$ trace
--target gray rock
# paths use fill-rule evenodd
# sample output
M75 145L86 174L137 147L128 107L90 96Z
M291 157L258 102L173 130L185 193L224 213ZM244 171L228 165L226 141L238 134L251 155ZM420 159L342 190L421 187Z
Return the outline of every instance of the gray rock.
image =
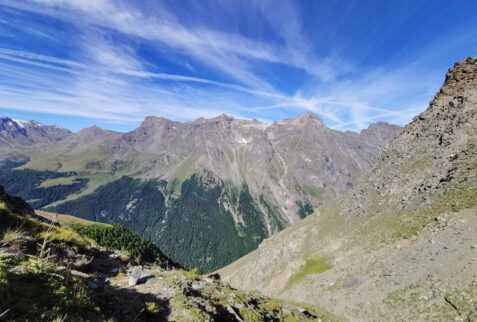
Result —
M72 258L76 256L76 253L73 251L69 249L63 249L63 255L68 258Z
M186 284L190 281L183 275L181 275L180 274L179 279L181 283L182 284Z
M204 285L201 283L197 282L193 282L191 286L191 288L195 291L200 291L204 289L205 285Z
M307 311L303 308L296 306L294 306L293 308L293 312L294 311L299 314L302 315Z
M343 287L350 287L354 286L359 283L359 279L357 278L349 278L345 280L341 283L342 288Z
M142 272L136 269L133 269L130 274L128 284L130 286L135 286L137 283L140 277L141 273Z
M8 272L16 275L20 275L23 274L24 270L24 267L22 266L17 266L10 268L6 271Z
M89 275L85 273L75 270L71 270L71 274L75 276L78 276L84 278L89 278Z
M242 322L245 320L241 319L241 318L230 305L227 305L227 311L234 316L237 320L238 321Z

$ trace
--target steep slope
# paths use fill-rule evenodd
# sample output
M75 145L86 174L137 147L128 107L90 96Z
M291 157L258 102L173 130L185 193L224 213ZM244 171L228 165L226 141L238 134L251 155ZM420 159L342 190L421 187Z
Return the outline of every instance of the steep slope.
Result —
M298 117L270 125L256 121L240 120L225 116L182 123L156 117L147 117L136 130L122 134L93 127L71 135L57 144L23 151L29 163L4 169L0 183L11 189L9 178L15 178L16 186L31 187L28 191L14 191L39 207L108 223L120 223L151 239L170 256L188 267L198 267L202 272L217 269L255 249L263 239L311 213L313 207L333 198L352 186L360 175L377 159L383 147L401 131L400 127L383 123L371 126L360 133L335 131L328 128L312 112ZM20 183L18 178L29 179L28 185ZM32 176L45 180L33 180ZM48 171L58 173L57 177Z
M475 319L477 312L477 253L477 216L477 58L467 58L449 70L444 84L426 110L414 119L383 153L377 165L350 190L338 199L319 208L315 214L262 242L259 249L220 271L222 277L238 287L255 287L267 293L323 305L353 319L382 320L383 316L399 320L431 320Z
M0 186L0 203L4 204L6 208L15 213L23 215L26 214L30 214L30 215L34 214L34 211L32 207L22 199L18 197L14 197L7 194L2 186Z
M0 318L12 321L38 320L39 315L45 320L102 321L276 321L282 320L297 321L341 321L338 317L316 306L288 303L267 297L257 292L239 291L215 278L202 276L193 271L185 271L163 256L159 249L143 238L121 226L100 225L60 215L58 219L52 214L41 213L42 217L36 216L26 202L6 194L0 185Z
M70 135L70 131L61 127L53 125L51 126L42 124L35 121L26 121L11 119L7 117L0 117L0 146L31 145L35 144L57 142L62 140Z

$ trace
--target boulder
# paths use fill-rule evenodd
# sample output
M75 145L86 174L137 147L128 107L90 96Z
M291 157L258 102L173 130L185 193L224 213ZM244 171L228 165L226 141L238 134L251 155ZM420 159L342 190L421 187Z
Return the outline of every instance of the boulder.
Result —
M132 269L131 273L130 273L128 285L131 286L135 286L137 283L140 277L141 273L141 271L136 269Z

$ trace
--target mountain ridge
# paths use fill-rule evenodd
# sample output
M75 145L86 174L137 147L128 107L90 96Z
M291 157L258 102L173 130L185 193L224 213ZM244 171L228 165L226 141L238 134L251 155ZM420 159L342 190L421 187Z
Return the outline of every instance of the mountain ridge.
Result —
M36 121L26 121L14 119L6 117L0 117L0 146L12 146L16 144L25 146L43 143L49 143L58 142L69 136L72 132L66 129L56 125L44 125Z
M174 259L186 259L186 254L195 260L188 264L197 266L201 271L216 269L256 248L262 239L309 215L313 207L333 198L353 186L358 177L366 171L378 157L382 149L402 129L397 126L382 124L362 133L342 132L330 129L312 112L286 121L269 124L257 121L241 120L224 115L210 119L200 119L190 122L176 122L157 117L147 117L137 129L126 133L122 133L91 127L70 135L60 142L48 144L38 149L33 146L10 151L23 155L24 164L8 168L13 163L5 163L5 174L23 179L30 190L17 192L28 199L34 196L48 196L48 200L32 201L34 205L107 223L120 223L151 239ZM185 222L196 222L193 205L202 205L195 213L205 218L191 230L182 227L179 218ZM200 230L219 226L230 235L223 244L224 236L217 230L204 235ZM184 249L186 242L205 248L189 255ZM114 203L103 201L108 191L124 198ZM144 199L126 185L144 192L148 197ZM230 255L216 256L231 247L235 250ZM123 187L123 191L117 191L115 185Z

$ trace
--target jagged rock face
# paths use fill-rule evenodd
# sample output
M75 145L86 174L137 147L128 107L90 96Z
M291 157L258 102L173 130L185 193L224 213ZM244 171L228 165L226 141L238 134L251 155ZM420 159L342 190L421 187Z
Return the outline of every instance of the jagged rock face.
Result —
M31 145L39 143L46 143L57 142L62 140L72 133L68 130L55 125L51 126L45 125L35 121L28 121L14 120L3 116L0 120L0 145L6 146L25 145Z
M471 283L477 268L477 262L468 260L474 257L475 244L477 191L477 58L468 58L451 68L442 87L430 104L427 110L414 118L383 152L375 166L357 182L355 186L340 197L318 208L315 214L263 241L257 250L219 271L223 278L238 287L253 287L285 298L306 301L336 309L353 320L380 320L387 315L390 319L419 320L447 320L443 312L459 310L448 303L446 291L466 294L468 289L475 291L475 283ZM327 272L306 275L301 283L290 285L290 281L302 270L306 258L333 258ZM411 291L415 293L413 300L400 298ZM440 256L451 247L448 254L459 254L452 258ZM399 306L395 301L409 301L409 305ZM468 299L475 301L475 294Z

